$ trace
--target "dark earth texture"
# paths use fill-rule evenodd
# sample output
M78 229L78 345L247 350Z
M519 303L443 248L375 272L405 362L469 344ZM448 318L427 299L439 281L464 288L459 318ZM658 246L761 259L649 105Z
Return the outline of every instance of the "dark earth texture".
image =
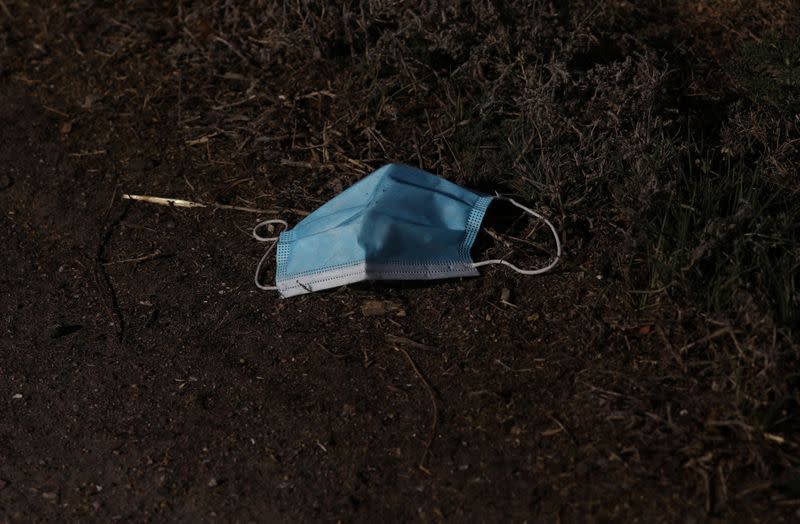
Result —
M449 3L165 2L3 2L0 11L0 522L216 521L229 522L796 522L800 517L797 346L792 314L797 304L796 279L773 292L754 273L721 302L706 301L705 276L732 260L724 246L754 238L797 238L796 226L749 236L739 219L770 225L756 214L725 212L695 227L685 246L658 241L668 194L680 194L682 165L721 171L720 152L742 147L736 162L783 188L796 187L797 130L787 112L750 112L762 99L724 88L714 76L726 55L774 30L795 38L799 26L791 2L761 3L751 13L729 7L737 2L684 3L504 2ZM265 247L250 236L257 221L280 217L292 224L379 166L394 161L409 163L476 190L503 190L554 218L565 244L564 262L545 276L525 277L499 267L482 268L480 277L433 282L364 283L288 299L254 288L252 272ZM521 218L502 232L528 237L528 245L493 232L480 236L477 256L508 257L527 267L543 264L551 250L548 230ZM207 202L206 208L175 208L122 199L127 192ZM655 270L665 256L678 261L671 277ZM798 248L788 240L764 256L782 256ZM744 122L764 132L736 132Z

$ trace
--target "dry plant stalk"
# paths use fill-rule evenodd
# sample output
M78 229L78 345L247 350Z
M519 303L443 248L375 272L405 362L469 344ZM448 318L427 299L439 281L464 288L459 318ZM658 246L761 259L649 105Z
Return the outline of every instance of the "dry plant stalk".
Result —
M281 212L277 210L263 209L214 203L206 203L198 202L182 199L159 197L149 195L123 194L121 198L128 200L141 201L164 206L187 208L205 208L210 207L216 209L221 209L239 211L260 214L275 214ZM307 215L308 212L293 209L290 210L302 215Z
M154 204L168 206L181 207L188 208L207 207L205 204L181 199L177 199L158 197L146 195L127 194L123 194L121 198L128 200L142 201Z

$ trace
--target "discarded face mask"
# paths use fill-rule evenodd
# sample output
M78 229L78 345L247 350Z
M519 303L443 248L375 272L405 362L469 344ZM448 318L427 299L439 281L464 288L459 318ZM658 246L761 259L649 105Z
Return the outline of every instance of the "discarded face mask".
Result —
M292 229L281 232L278 238L259 235L259 229L269 224L280 224L288 228L284 220L267 220L258 224L252 232L256 240L273 242L258 264L255 277L256 286L266 290L278 290L284 298L367 280L427 280L480 275L476 268L492 264L503 264L522 274L533 275L547 272L557 264L561 255L561 245L555 227L542 216L509 198L479 194L421 170L404 165L390 164L379 169L358 182L307 216ZM504 260L471 261L470 251L489 205L493 199L506 200L548 224L556 243L557 251L555 259L545 267L533 270L523 270ZM261 267L277 244L276 286L268 286L261 283Z

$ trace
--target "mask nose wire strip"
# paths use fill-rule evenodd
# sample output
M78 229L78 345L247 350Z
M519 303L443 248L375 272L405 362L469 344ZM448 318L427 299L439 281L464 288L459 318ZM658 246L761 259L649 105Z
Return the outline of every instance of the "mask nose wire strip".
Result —
M474 268L488 265L501 264L506 266L518 273L525 275L534 275L546 273L558 264L562 253L560 239L557 231L550 221L538 213L526 207L512 199L507 197L503 197L498 195L498 199L506 200L507 201L531 215L543 221L548 226L552 233L556 243L557 251L555 259L547 266L537 269L528 270L520 268L502 259L495 259L482 261L473 263Z
M277 290L277 286L268 286L260 283L260 277L263 264L274 249L280 236L266 237L259 234L258 231L263 227L270 224L279 224L284 226L284 230L288 228L288 224L286 221L279 219L270 219L258 223L253 229L252 234L255 239L262 242L272 242L272 243L260 260L257 266L254 279L255 285L262 290Z

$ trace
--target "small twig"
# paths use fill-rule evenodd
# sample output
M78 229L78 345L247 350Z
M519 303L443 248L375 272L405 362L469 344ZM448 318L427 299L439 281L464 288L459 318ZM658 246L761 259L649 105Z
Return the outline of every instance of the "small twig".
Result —
M497 242L502 244L507 248L511 248L511 244L507 241L501 236L492 230L487 228L487 229L483 230Z
M558 430L548 430L541 433L544 436L551 436L563 432L567 435L572 442L577 445L577 440L575 437L565 426L558 418L551 414L548 414L549 418L558 426Z
M194 139L186 140L185 143L187 145L195 145L208 144L211 138L214 138L220 134L216 132Z
M780 435L764 432L763 435L766 439L779 444L784 444L787 442L785 438Z
M5 0L0 0L0 8L9 19L13 19L13 17L10 12L4 1Z
M210 207L216 209L232 210L252 213L257 214L276 214L281 212L277 210L262 209L214 203L205 203L186 200L151 196L147 195L123 194L122 198L128 200L142 201L154 204L172 207L191 208L203 208ZM307 214L307 212L300 212Z
M298 97L298 99L304 99L325 96L331 98L336 98L336 94L326 90L322 90L318 91L314 91Z
M121 339L122 328L120 322L120 320L112 309L103 298L104 293L104 289L100 279L106 277L101 275L101 264L97 263L93 274L95 283L99 295L99 301L101 306L108 316L115 329L118 338ZM107 293L111 295L111 302L114 303L113 290Z
M110 215L113 205L116 200L116 196L119 188L119 183L115 184L115 185L111 200L110 201L103 216L103 221L107 220Z
M665 332L660 323L655 323L656 330L665 346L669 350L676 362L685 373L687 370L686 366L679 352L676 352L673 346L667 337Z
M494 362L510 372L519 373L530 372L534 372L539 371L535 368L523 368L517 369L513 368L505 363L501 360L496 358ZM536 359L535 357L534 362L544 362L546 359Z
M98 299L102 307L106 312L115 328L118 341L122 341L125 325L124 319L117 302L116 292L105 270L104 265L101 261L106 245L115 226L121 222L127 212L127 207L119 218L109 223L109 217L115 201L119 184L117 183L103 218L105 224L104 229L100 237L94 260L94 269L93 273L96 287L99 294ZM108 294L110 303L105 303L104 294Z
M210 205L216 209L230 210L246 212L258 214L273 213L280 213L276 210L266 210L255 208L248 207L244 206L239 206L220 204L215 203Z
M432 423L430 435L418 465L420 470L429 475L432 473L424 466L434 439L438 423L438 408L433 388L421 372L416 364L406 350L398 346L394 346L394 349L402 353L417 376L424 384L427 388L432 406Z
M331 356L338 359L342 359L348 357L350 354L350 352L346 353L337 353L332 351L326 347L326 346L319 342L316 342L317 346L325 352Z
M85 151L78 153L71 153L67 156L72 157L76 157L95 156L104 155L108 152L105 150L96 150L94 151Z
M41 106L47 111L57 114L66 118L69 118L69 115L66 113L57 109L50 107L46 105ZM0 7L3 7L3 10L7 12L4 6L3 1L4 0L0 0Z
M728 330L728 334L729 334L735 346L740 357L744 359L745 357L744 353L739 343L737 338L736 338L734 330L732 328Z
M286 159L281 159L281 165L292 167L300 167L310 169L314 169L318 166L316 166L310 162L301 161L297 161Z
M392 344L403 345L415 349L431 352L439 352L438 348L421 343L410 339L405 337L393 335L386 335L386 341Z
M183 177L187 185L188 185L192 192L195 192L196 190L195 188L188 179L186 175L184 174L183 173Z
M418 138L416 134L414 134L414 144L418 162L418 168L420 169L424 169L424 163L421 152Z
M146 255L138 257L106 262L102 263L103 266L107 266L117 264L136 262L141 262L150 260L158 258L164 256L160 250L157 250L156 252Z
M606 394L618 398L623 398L627 396L615 391L610 390L598 387L590 383L583 381L579 381L587 386L594 392L598 392Z
M705 464L706 463L713 459L713 453L710 453L702 457L690 459L683 467L693 470L700 475L703 481L705 496L705 509L707 514L711 514L713 506L711 479Z
M772 481L767 482L759 483L744 489L736 494L734 498L739 499L744 497L750 494L768 489L773 486Z
M712 499L712 495L711 480L709 474L705 470L700 467L695 467L694 470L702 477L704 485L705 497L705 509L707 514L711 514L713 505Z
M154 204L175 207L195 208L198 207L208 207L204 204L181 199L175 199L151 196L147 195L123 194L121 198L128 200L142 201Z
M677 353L682 354L693 347L699 345L703 344L721 336L732 332L734 330L729 326L727 326L717 330L709 335L701 338L694 342L688 344L682 347Z
M217 111L221 110L235 107L244 104L253 100L258 97L255 95L251 95L239 101L215 106L212 106L212 110Z
M641 294L645 295L662 293L666 291L670 288L672 284L667 285L662 287L654 290L637 290L631 289L626 292L633 294Z
M240 53L231 43L219 36L215 36L213 39L225 45L235 54L242 60L245 62L249 62L247 58Z

